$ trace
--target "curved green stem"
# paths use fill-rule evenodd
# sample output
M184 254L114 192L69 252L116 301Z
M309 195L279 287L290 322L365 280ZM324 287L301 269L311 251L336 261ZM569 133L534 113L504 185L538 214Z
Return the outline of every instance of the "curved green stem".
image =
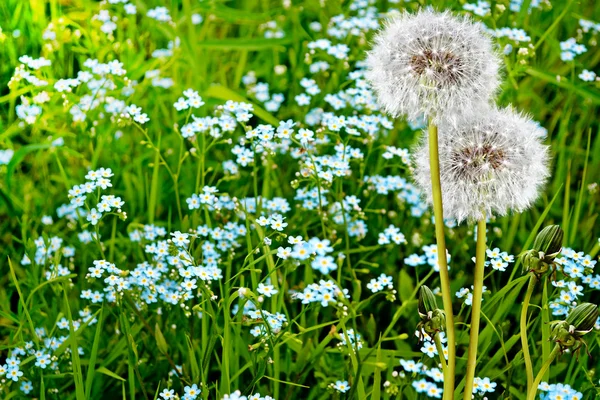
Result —
M471 400L472 396L474 379L477 360L477 352L481 311L482 296L484 277L484 269L486 245L486 225L485 216L484 214L478 222L477 227L476 262L473 288L471 321L470 330L470 339L468 352L465 390L463 396L463 400Z
M455 345L455 332L450 283L447 263L446 248L444 232L443 210L439 163L438 136L438 130L436 125L430 120L428 130L432 191L435 226L437 248L441 291L442 291L443 307L446 318L446 334L448 341L448 362L444 377L443 400L452 400L454 391L456 350Z
M444 355L443 348L439 335L437 332L434 336L434 340L439 357L442 368L442 373L443 371L444 377L447 373L447 367L446 360Z
M544 375L560 351L560 347L557 343L554 348L552 352L550 353L549 357L543 365L536 377L530 390L528 391L527 400L534 400L538 390L539 385L542 380Z
M528 309L533 291L537 282L536 276L531 272L528 287L523 301L520 319L520 335L525 366L527 379L527 393L532 389L533 379L533 367L528 345L527 326L527 317Z

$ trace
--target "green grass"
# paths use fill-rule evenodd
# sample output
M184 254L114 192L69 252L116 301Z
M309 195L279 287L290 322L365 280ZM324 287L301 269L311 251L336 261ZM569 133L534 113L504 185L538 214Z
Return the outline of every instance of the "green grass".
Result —
M339 14L356 15L347 2L294 1L288 9L279 1L134 1L139 15L127 17L121 5L102 6L119 18L113 40L102 33L93 17L101 5L90 0L4 0L0 5L0 124L0 150L14 149L10 162L0 166L0 324L0 364L27 341L42 346L44 337L67 337L53 352L59 367L41 370L32 355L21 356L21 369L35 388L26 396L15 382L0 379L0 398L81 399L154 399L166 387L183 396L183 386L202 385L202 399L218 399L238 389L247 396L257 392L279 399L419 399L410 382L422 377L394 377L392 371L402 371L398 359L412 359L433 367L438 362L423 355L414 333L418 322L417 295L420 285L439 286L438 276L427 267L409 267L403 259L435 241L430 212L419 218L411 215L410 205L391 194L379 195L363 181L365 176L398 175L410 181L410 169L400 161L381 158L386 146L412 148L420 134L400 118L394 120L394 128L372 140L325 130L318 135L363 151L365 159L352 161L352 176L336 178L329 187L312 174L302 177L297 158L272 153L235 175L224 174L222 161L235 159L230 150L244 134L243 125L221 139L199 134L196 142L183 139L178 130L191 119L190 112L177 112L172 106L188 87L198 91L206 104L193 113L199 116L219 115L215 108L229 100L254 104L254 116L247 125L273 124L290 119L301 122L314 106L333 111L323 97L354 85L348 75L365 56L373 31L330 41L350 46L347 63L318 52L308 55L307 43L327 36L308 27L316 20L326 29L331 18ZM520 45L530 53L518 56L518 46L506 57L499 102L527 113L548 130L552 176L534 207L524 212L494 219L489 224L488 248L497 247L516 256L530 247L542 226L559 223L565 232L565 246L598 257L600 231L597 227L600 171L599 86L577 78L583 68L600 74L597 35L578 32L580 20L600 15L595 3L555 0L550 8L534 8L531 13L508 11L508 1L493 1L493 14L480 19L489 27L522 27L532 39ZM232 220L248 228L235 249L221 254L222 279L199 287L183 308L162 302L144 307L134 294L95 305L79 296L86 289L103 291L104 282L85 277L94 260L105 259L128 272L149 258L142 245L131 241L128 234L148 223L183 233L202 225L221 227ZM49 81L77 76L87 58L123 61L127 78L139 82L126 102L138 104L151 120L143 126L99 117L99 110L90 111L84 123L73 123L68 109L86 90L79 88L65 95L69 105L50 87L45 89L53 96L34 125L23 124L14 108L41 90L24 82L8 85L22 54L53 61L38 75ZM488 377L499 385L494 395L526 399L524 366L518 331L520 307L527 281L518 260L504 273L487 270L476 376ZM463 388L471 308L453 294L472 284L475 244L472 226L465 224L446 230L457 333L457 392ZM57 217L56 208L69 202L67 190L83 181L88 169L113 168L112 187L102 193L122 197L127 220L111 214L93 227L83 217L71 222ZM238 199L249 197L286 198L291 205L282 234L255 222L260 215L241 208L235 211L189 210L184 200L207 185ZM600 338L596 331L586 336L590 354L562 355L545 376L551 383L567 383L590 399L600 395L597 368ZM556 319L548 305L561 292L547 275L533 292L528 330L535 374L552 350L548 321ZM331 215L297 207L296 188L326 189L329 204L355 194L363 211L352 215L365 221L369 231L361 241L349 234L350 219L335 224ZM284 235L327 238L333 247L337 269L328 277L310 268L310 262L285 262L276 256L278 246L289 246ZM262 341L248 333L257 324L231 309L257 300L256 288L269 278L279 293L261 303L264 312L285 314L288 324ZM329 278L351 295L339 305L300 304L286 293ZM36 239L58 236L76 251L73 257L56 253L43 263L21 264L24 253L33 258ZM269 111L241 81L248 71L254 71L259 82L268 82L271 93L283 93L286 99L278 111ZM299 80L310 76L308 64L317 60L328 60L331 69L314 77L321 91L308 106L298 106L293 97L304 92ZM460 0L391 4L378 0L375 5L383 12L390 7L416 10L420 4L464 13ZM589 49L570 63L560 60L560 43L574 36ZM378 246L376 236L392 223L401 229L408 244ZM382 273L393 276L395 291L371 292L365 285ZM159 5L169 8L174 24L160 23L145 16L148 10ZM150 69L174 80L170 89L154 87L144 76ZM162 60L149 56L178 37L181 43L172 56ZM284 38L264 38L264 23L275 20ZM82 245L77 236L84 228L101 235L101 240ZM41 36L51 21L57 28L52 50ZM327 387L338 380L348 381L352 388L344 395ZM191 243L190 256L201 261L203 238ZM95 320L76 329L79 312L86 309ZM361 350L349 343L348 329L363 335ZM584 300L599 303L598 291L585 287ZM56 272L59 264L69 273L47 279L46 274ZM350 117L356 111L348 107L334 113ZM310 157L334 153L332 144ZM190 18L197 12L204 22L193 26ZM56 323L65 317L69 328L61 331ZM53 217L52 226L40 222L45 214ZM239 287L249 288L246 298L239 297ZM285 73L275 74L274 67L284 65ZM169 373L177 366L183 368L178 375ZM59 137L65 145L51 145ZM500 50L509 41L500 38ZM265 200L256 207L264 212Z

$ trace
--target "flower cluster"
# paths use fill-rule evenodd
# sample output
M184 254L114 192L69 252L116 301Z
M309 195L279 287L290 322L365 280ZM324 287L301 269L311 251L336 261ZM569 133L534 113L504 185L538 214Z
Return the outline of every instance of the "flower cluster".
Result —
M303 303L301 304L319 303L324 307L328 307L331 303L335 303L344 299L350 298L347 289L340 289L333 280L320 280L319 283L313 283L309 285L301 291L290 290L291 298L299 300Z
M455 293L456 297L460 299L465 298L464 303L467 307L472 305L473 295L472 291L471 291L473 288L472 284L470 288L466 288L464 287ZM489 292L486 286L482 286L482 295L488 292Z
M237 390L232 393L229 394L225 394L223 398L220 400L275 400L275 399L268 395L263 397L260 393L256 393L250 396L243 396L240 390Z
M184 386L184 395L180 398L183 400L196 400L201 393L201 389L199 388L197 384L194 384L190 386ZM169 389L165 388L159 394L162 399L167 400L179 398L175 393L175 389Z
M435 271L439 271L438 254L438 250L437 245L434 244L430 245L426 245L422 247L424 254L420 255L416 253L410 255L404 259L404 263L409 266L414 267L425 265L431 266ZM447 255L446 254L448 263L450 263L451 257L446 249Z
M371 292L376 293L381 291L385 289L393 290L393 281L392 277L385 274L381 274L377 279L373 278L367 285L367 287Z
M340 341L337 345L340 350L343 350L349 348L354 352L358 350L362 349L363 345L362 337L359 333L355 333L354 329L350 328L345 331L341 331L337 334L339 334Z
M409 360L400 359L400 364L405 371L398 373L395 370L393 375L397 377L405 378L407 372L414 376L414 374L430 378L434 381L432 383L425 378L417 379L413 380L411 385L417 393L422 393L431 398L441 398L442 394L442 389L435 384L443 382L443 376L442 371L438 368L429 368L422 363Z
M551 284L556 288L557 296L550 303L550 308L552 311L553 315L567 315L576 305L580 303L584 295L584 284L591 290L600 290L600 274L594 274L594 268L597 262L590 255L568 248L564 248L555 260L558 272L562 275L562 279L554 280ZM596 324L597 329L600 329L600 317Z
M5 364L0 364L0 374L3 384L7 381L21 382L20 389L24 394L29 394L33 389L33 384L26 378L22 368L33 361L33 367L26 369L31 373L53 373L58 374L72 371L71 360L71 347L67 346L69 335L50 336L44 327L35 328L35 341L28 341L22 346L13 348L9 357L5 359ZM55 324L59 330L76 331L95 324L97 320L87 307L86 309L79 311L79 318L69 321L64 317ZM78 355L84 355L83 347L77 347ZM29 377L33 380L33 376Z
M559 384L549 384L546 382L542 382L538 388L542 393L540 395L540 400L556 400L560 399L579 400L583 400L583 394L572 388L570 385L558 383Z
M278 335L288 323L287 318L283 313L271 313L266 310L258 308L253 301L244 301L242 313L244 324L252 327L250 330L250 334L256 338L261 338L264 344L266 338ZM247 288L240 288L241 298L244 298L248 296ZM236 316L239 311L239 305L235 305L231 312ZM273 287L263 285L262 289L264 292L265 287Z
M121 395L109 381L132 366L139 382L129 390L149 389L162 400L196 400L211 393L228 400L274 400L270 395L247 394L248 378L264 368L267 378L255 382L262 394L296 376L299 382L284 389L302 398L371 393L373 379L357 380L352 371L353 352L368 364L373 362L379 333L389 346L407 331L405 307L397 307L395 285L401 288L403 305L414 282L428 281L436 298L441 290L432 276L440 267L427 200L432 196L424 147L412 148L415 136L433 120L439 127L444 196L454 269L467 258L463 241L471 232L455 222L522 210L532 204L547 175L548 151L540 142L554 137L527 116L488 107L497 92L500 58L495 49L504 47L506 61L520 63L540 38L500 5L482 0L460 6L483 22L426 9L410 15L398 0L380 3L373 0L352 0L332 17L323 6L317 19L306 6L283 0L285 13L272 20L268 13L235 10L226 4L145 7L130 0L107 0L66 18L54 8L47 24L26 38L40 56L21 56L20 29L0 38L12 77L2 103L7 128L0 139L0 180L23 179L23 187L0 191L11 217L0 216L8 245L2 254L23 256L14 271L19 288L8 287L11 302L19 300L18 312L3 308L1 332L20 326L1 343L0 396L55 394L72 379L78 379L71 345L75 337L91 372L94 333L87 329L102 319L97 360L105 360L88 397ZM441 398L443 377L435 338L421 331L409 340L423 353L420 361L400 360L403 372L392 371L387 353L376 364L382 375L392 374L383 386L387 394ZM558 280L551 280L550 307L554 315L566 315L600 286L595 257L566 248L556 261ZM593 65L583 70L584 54L594 47L600 24L580 19L577 35L559 44L563 61L576 61L572 86L584 96L598 78ZM57 185L38 186L79 174L86 167L85 181L68 189L69 202L53 210ZM488 272L509 270L515 257L497 247L486 250ZM542 399L582 396L567 385L542 385ZM481 398L496 391L496 383L487 378L475 378L474 393ZM510 10L526 12L544 6L544 1L510 0ZM457 291L463 314L474 301L469 287ZM388 309L399 310L397 326L383 327ZM442 344L440 356L448 358L447 337L444 331L433 328ZM198 48L211 57L219 52L219 64L195 57ZM305 367L301 366L310 342L318 346ZM255 36L247 42L226 36L246 31ZM506 73L510 79L542 67L525 70L518 67ZM305 376L321 378L323 383L306 388ZM383 27L367 57L371 32ZM558 39L544 35L558 58ZM381 113L407 114L409 121L396 120ZM358 324L373 315L376 330ZM223 363L224 346L230 346L231 363ZM173 369L163 378L155 373L168 365ZM436 307L436 328L445 315ZM32 197L47 189L48 201ZM297 375L286 367L293 364L303 368ZM230 30L232 18L241 24ZM204 380L218 378L217 386Z
M271 94L270 91L269 84L265 82L257 82L256 77L253 71L251 71L243 77L243 82L246 86L249 94L262 103L264 103L265 109L270 112L274 112L278 111L284 102L285 98L284 93L275 93Z
M495 248L491 249L487 249L486 253L488 260L485 261L485 267L491 266L495 270L503 272L505 271L509 264L514 262L514 256L510 255L506 252L501 252L499 248Z
M100 192L113 186L110 178L114 175L110 168L99 168L101 169L89 171L85 176L86 182L82 184L73 186L69 191L70 204L74 207L73 211L81 217L85 216L88 222L93 226L97 225L98 223L105 215L114 214L124 220L128 216L121 209L125 202L119 197L111 195L102 195L100 198ZM82 208L89 205L86 202L90 196L88 195L97 193L95 200L96 205L86 210Z
M201 107L204 103L201 97L198 93L192 89L188 89L183 92L184 97L179 97L178 101L172 106L178 111L187 110L185 109L193 108L197 109Z
M577 43L576 38L570 38L560 43L561 55L561 59L564 61L572 61L578 55L584 54L587 50L585 45Z
M433 337L426 333L421 330L416 330L415 335L424 343L420 349L421 352L426 355L430 358L436 358L439 354L436 346ZM442 345L443 355L446 360L448 356L447 347L443 345L448 342L444 332L438 333L440 341Z

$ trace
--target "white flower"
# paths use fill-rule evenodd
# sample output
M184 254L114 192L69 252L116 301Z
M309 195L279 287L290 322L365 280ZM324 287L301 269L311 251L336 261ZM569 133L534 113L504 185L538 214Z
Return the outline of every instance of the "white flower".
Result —
M475 106L489 103L499 84L498 74L500 59L492 47L492 42L479 24L475 24L467 17L454 16L448 12L440 13L430 10L423 10L416 14L404 13L387 21L384 28L375 38L374 45L367 58L368 69L366 76L377 93L378 101L383 110L393 115L407 114L409 119L416 120L421 117L438 118L445 114L472 111Z
M439 127L439 154L444 216L450 219L476 221L486 215L504 215L511 210L521 212L530 206L537 198L540 190L549 174L548 168L549 160L548 147L541 143L546 131L529 118L510 109L499 109L491 108L481 115L462 119L455 122L443 122ZM427 138L424 134L425 138L415 152L415 179L431 204L432 198Z

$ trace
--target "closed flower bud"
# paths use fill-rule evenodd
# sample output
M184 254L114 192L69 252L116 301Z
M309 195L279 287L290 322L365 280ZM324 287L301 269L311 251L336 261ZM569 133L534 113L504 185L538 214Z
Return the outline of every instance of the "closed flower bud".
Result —
M574 327L575 333L581 336L593 330L599 314L597 305L589 303L582 303L574 308L568 316L566 320L569 325Z
M545 258L552 257L552 261L557 254L561 251L564 232L558 225L552 225L545 227L542 231L538 233L534 242L533 249L544 253Z
M426 285L421 286L419 291L418 306L418 311L421 319L427 318L430 312L432 312L438 309L437 302L433 293Z
M551 225L546 227L537 235L532 248L523 255L523 265L526 272L532 272L538 275L545 273L553 263L555 258L560 253L562 246L563 232L559 225Z
M421 321L417 328L430 335L445 330L445 315L443 310L437 308L437 302L433 293L427 286L421 286L419 293L418 310Z
M576 346L574 350L578 350L583 342L582 337L593 329L598 318L598 307L590 303L582 303L572 310L566 320L552 322L552 327L550 339L560 345L562 350Z

